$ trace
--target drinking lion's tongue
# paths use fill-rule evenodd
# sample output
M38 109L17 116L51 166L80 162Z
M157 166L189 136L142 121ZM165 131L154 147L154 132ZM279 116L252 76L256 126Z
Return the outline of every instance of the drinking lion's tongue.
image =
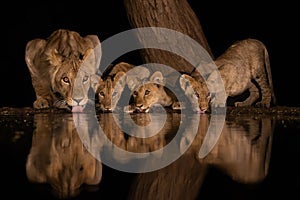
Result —
M73 106L72 108L72 112L83 112L83 107L81 106Z

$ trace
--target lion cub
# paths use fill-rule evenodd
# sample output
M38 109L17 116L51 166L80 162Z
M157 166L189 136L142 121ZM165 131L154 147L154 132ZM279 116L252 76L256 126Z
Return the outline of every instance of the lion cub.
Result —
M165 81L163 76L161 72L160 71L156 71L150 76L149 81L141 83L136 77L131 77L126 79L128 86L133 92L132 97L133 95L133 101L134 111L141 112L149 112L150 108L156 104L159 104L163 106L163 107L167 107L172 106L172 109L177 109L179 104L175 95L169 90L165 87Z
M112 67L111 71L106 75L100 79L97 90L98 100L100 110L104 112L110 112L114 110L115 109L122 94L126 85L125 80L125 74L134 67L134 65L124 62L120 62Z
M194 77L187 74L182 74L179 79L180 86L187 98L189 102L192 107L192 110L198 113L205 113L209 111L210 105L209 107L211 96L209 90L203 79L199 79Z
M246 39L241 41L236 42L232 45L220 56L214 61L215 65L218 67L218 71L214 71L208 75L206 82L196 81L194 78L187 75L182 75L181 86L189 99L193 102L196 96L198 99L200 109L205 110L202 107L211 103L216 107L223 106L223 100L214 92L223 87L217 84L218 73L220 73L226 94L226 98L230 97L234 97L242 94L248 90L250 94L244 101L234 103L234 107L251 106L255 103L256 106L269 108L272 102L276 105L276 100L273 89L272 78L269 58L267 50L263 43L255 39ZM208 97L208 87L211 93L215 95L213 98Z
M219 72L225 87L226 95L233 97L241 94L248 90L250 94L248 98L241 102L236 102L233 104L237 107L246 106L250 106L254 104L259 107L264 107L269 108L272 102L276 105L276 100L273 89L272 77L268 52L265 46L261 41L254 39L244 39L246 40L237 41L232 45L220 56L214 61L219 70L211 72L206 81L207 84L212 91L218 91L219 86L215 84ZM217 95L213 103L216 107L221 105Z

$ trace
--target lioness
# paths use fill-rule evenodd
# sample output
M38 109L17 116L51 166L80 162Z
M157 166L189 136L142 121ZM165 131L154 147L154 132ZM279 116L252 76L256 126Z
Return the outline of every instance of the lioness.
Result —
M185 76L181 78L185 82L189 82L182 85L183 89L191 101L195 101L191 94L195 94L198 99L200 108L204 105L211 103L216 107L223 106L223 100L217 96L206 98L209 96L208 89L209 88L212 94L219 90L222 86L217 84L218 73L220 73L226 94L226 99L230 96L233 97L242 94L248 90L250 94L248 98L241 102L235 102L234 106L238 107L245 106L250 106L257 102L256 106L269 108L273 99L274 106L276 104L276 100L273 89L272 77L269 58L267 50L263 43L255 39L246 39L241 41L236 42L231 46L220 56L214 61L215 65L218 67L218 71L214 71L208 75L206 82L201 81L197 81L191 77ZM259 103L257 101L260 97Z
M100 41L96 35L89 35L82 37L76 32L63 29L55 30L47 39L34 39L28 42L26 46L25 58L32 80L32 84L36 94L36 99L33 104L34 108L39 109L52 107L68 109L77 112L82 112L88 102L92 103L91 99L95 97L89 98L88 94L91 88L95 92L98 82L99 77L95 74L100 61L100 51L101 53Z
M112 67L111 71L106 75L104 73L104 77L100 78L100 79L98 87L96 94L98 95L99 105L100 110L104 112L110 112L115 109L123 91L126 85L125 84L125 77L124 77L127 71L128 71L134 67L134 65L124 62L120 62Z
M128 82L129 86L133 92L132 97L133 95L134 107L135 111L140 112L149 112L151 106L158 104L162 105L164 107L172 106L172 109L179 109L179 103L175 95L164 86L164 78L161 72L159 71L155 71L151 76L149 79L151 81L147 82L146 82L141 85L139 81L132 77L131 80L125 80Z

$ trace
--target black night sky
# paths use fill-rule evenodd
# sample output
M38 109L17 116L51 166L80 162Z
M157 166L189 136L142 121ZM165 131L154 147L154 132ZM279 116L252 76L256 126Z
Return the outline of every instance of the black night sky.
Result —
M15 2L8 2L7 6L2 5L1 17L2 21L1 33L1 75L0 84L1 90L0 107L17 107L32 106L35 96L31 83L30 75L25 62L25 46L28 41L37 38L47 38L55 29L64 28L79 32L83 36L90 34L96 34L102 41L116 34L130 29L122 0L112 1L105 0L92 3L84 1L79 4L74 0L72 4L61 1L61 3L48 3L44 1L33 3L25 1L20 6ZM255 38L260 40L268 47L273 77L273 82L278 104L284 106L300 106L298 90L300 78L299 74L298 54L299 37L296 33L299 23L296 16L298 13L297 6L291 4L287 1L268 1L250 0L236 1L228 0L224 1L208 0L189 0L190 5L198 16L209 44L215 56L219 55L235 41L248 38ZM139 65L138 57L124 56L123 61Z

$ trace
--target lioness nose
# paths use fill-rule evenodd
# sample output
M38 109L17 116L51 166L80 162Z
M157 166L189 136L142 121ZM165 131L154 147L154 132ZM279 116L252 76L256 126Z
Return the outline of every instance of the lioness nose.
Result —
M75 98L73 99L78 105L82 100L82 98Z

